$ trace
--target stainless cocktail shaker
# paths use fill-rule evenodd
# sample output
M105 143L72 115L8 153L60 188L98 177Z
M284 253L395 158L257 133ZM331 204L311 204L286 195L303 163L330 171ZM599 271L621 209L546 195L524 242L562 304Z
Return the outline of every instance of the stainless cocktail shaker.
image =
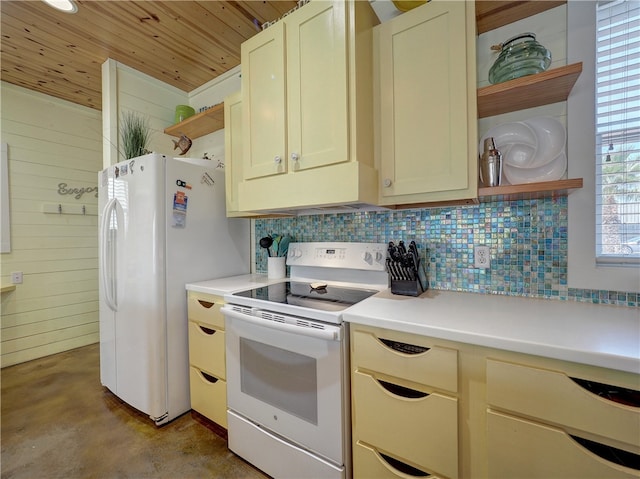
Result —
M493 136L485 139L484 144L484 150L480 159L480 179L483 185L487 187L499 186L501 184L502 166L502 155L495 145Z

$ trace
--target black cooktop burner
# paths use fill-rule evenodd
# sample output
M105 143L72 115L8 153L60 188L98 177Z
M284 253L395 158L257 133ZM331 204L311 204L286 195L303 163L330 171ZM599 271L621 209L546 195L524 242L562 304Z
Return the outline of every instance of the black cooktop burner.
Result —
M370 290L328 285L317 283L288 281L277 283L245 291L233 293L233 296L238 296L275 303L280 303L327 311L337 311L345 309L375 294L377 290Z

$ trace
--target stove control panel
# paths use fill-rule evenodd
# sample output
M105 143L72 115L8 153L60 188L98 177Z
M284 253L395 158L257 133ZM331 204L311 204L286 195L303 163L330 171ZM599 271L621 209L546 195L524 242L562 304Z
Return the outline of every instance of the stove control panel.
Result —
M385 270L386 249L387 245L383 243L334 242L333 242L310 242L306 243L291 243L288 250L287 265L294 266L330 267L336 268L355 269L377 271Z

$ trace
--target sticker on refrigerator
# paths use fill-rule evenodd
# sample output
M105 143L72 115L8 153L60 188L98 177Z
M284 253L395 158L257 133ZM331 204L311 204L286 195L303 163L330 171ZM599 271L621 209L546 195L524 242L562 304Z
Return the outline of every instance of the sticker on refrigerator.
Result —
M173 205L173 227L180 228L184 228L186 225L186 220L188 197L182 192L178 191L174 194Z

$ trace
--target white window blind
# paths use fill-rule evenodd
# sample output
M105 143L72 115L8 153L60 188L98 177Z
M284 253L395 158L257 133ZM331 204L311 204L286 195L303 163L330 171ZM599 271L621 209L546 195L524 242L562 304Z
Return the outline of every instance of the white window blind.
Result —
M636 0L599 1L597 11L596 65L596 256L598 263L625 263L640 264L640 2Z

